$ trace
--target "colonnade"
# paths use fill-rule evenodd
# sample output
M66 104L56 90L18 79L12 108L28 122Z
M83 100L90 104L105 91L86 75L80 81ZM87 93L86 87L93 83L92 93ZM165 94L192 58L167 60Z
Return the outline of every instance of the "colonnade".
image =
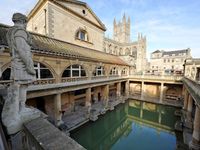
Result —
M108 108L109 96L109 84L105 84L105 85L94 87L89 87L85 89L85 107L91 108L92 104L93 106L92 100L96 103L99 101L103 102L105 110L106 109ZM53 94L54 105L53 105L54 117L53 115L56 125L60 125L62 122L62 114L63 116L62 109L62 93L58 93L54 95ZM69 99L70 107L71 111L74 111L75 103L75 96L74 91L71 91L66 94L67 96L68 101ZM115 82L116 92L116 100L120 98L122 95L122 87L121 82L117 82L116 84ZM123 95L128 98L129 92L129 81L126 81L125 83L125 87ZM98 95L100 91L101 98L99 99Z
M185 121L184 125L188 128L192 129L192 140L189 145L190 149L193 150L199 150L200 148L200 106L197 104L196 104L194 100L190 94L185 88L184 91L184 104L183 108L186 115L185 116ZM195 111L194 117L193 119L192 113L194 109Z

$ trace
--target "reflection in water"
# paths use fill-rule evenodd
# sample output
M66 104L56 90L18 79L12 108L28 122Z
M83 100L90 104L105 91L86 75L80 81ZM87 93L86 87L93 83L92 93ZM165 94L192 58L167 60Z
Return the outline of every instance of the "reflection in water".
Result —
M166 106L159 105L143 102L131 100L123 105L119 105L114 111L110 112L105 115L101 117L95 122L91 122L74 131L71 132L71 137L73 138L84 147L89 150L105 150L109 149L118 150L123 149L130 150L128 149L141 150L161 150L159 149L167 150L171 150L175 149L176 143L176 137L173 131L174 129L174 125L177 119L174 115L175 108Z

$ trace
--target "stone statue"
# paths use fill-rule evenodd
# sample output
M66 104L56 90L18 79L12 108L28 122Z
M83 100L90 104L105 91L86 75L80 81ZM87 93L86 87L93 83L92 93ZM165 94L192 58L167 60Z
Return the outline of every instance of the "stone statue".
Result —
M0 55L4 50L4 48L0 47ZM2 75L2 71L0 66L0 79Z
M8 31L7 36L7 40L11 53L12 60L11 65L11 73L12 71L11 77L14 81L19 83L22 84L32 82L35 80L35 72L33 63L32 58L31 50L30 46L31 42L31 38L30 34L26 31L26 21L27 23L26 16L25 16L19 13L15 13L17 14L14 14L12 19L14 23L14 26Z
M10 50L11 58L12 56L11 63L11 80L13 80L13 82L8 89L8 93L5 102L2 113L2 119L3 123L6 127L7 128L8 134L14 134L21 130L22 128L22 124L27 121L34 119L40 116L40 112L35 109L26 107L25 103L26 101L26 96L27 92L28 84L36 80L35 72L32 57L30 43L31 45L31 36L26 30L27 17L24 15L19 13L15 13L12 19L14 23L14 26L8 31L7 36L7 40Z

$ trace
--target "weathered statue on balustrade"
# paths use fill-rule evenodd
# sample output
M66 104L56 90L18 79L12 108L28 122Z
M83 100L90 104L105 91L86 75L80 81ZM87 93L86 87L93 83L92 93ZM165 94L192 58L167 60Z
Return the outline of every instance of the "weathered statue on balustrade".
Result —
M7 36L7 41L9 46L11 57L11 77L12 83L8 89L8 93L3 109L2 116L2 120L7 129L8 133L9 134L13 134L21 130L22 126L23 123L32 119L40 116L40 112L35 109L26 107L25 105L27 92L28 84L36 80L36 74L34 68L30 44L31 44L31 38L30 34L26 31L27 17L24 15L19 13L15 13L13 16L12 21L14 22L14 26L8 31Z
M3 53L4 49L5 48L0 47L0 54ZM0 79L2 75L1 65L0 68ZM1 62L0 61L0 63L1 63Z

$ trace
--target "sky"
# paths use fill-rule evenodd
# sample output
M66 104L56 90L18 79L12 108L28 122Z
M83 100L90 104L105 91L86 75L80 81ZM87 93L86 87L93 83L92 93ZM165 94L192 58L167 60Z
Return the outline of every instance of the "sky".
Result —
M158 50L176 50L190 48L192 53L192 56L196 58L200 58L200 0L82 0L85 2L91 7L94 12L106 26L107 30L105 33L106 37L112 38L113 24L114 17L118 21L122 19L124 12L128 18L130 15L131 23L131 41L136 41L138 33L142 33L147 39L147 54L149 58L151 52ZM38 0L0 0L0 23L12 25L11 17L14 12L19 12L27 14L31 10Z

